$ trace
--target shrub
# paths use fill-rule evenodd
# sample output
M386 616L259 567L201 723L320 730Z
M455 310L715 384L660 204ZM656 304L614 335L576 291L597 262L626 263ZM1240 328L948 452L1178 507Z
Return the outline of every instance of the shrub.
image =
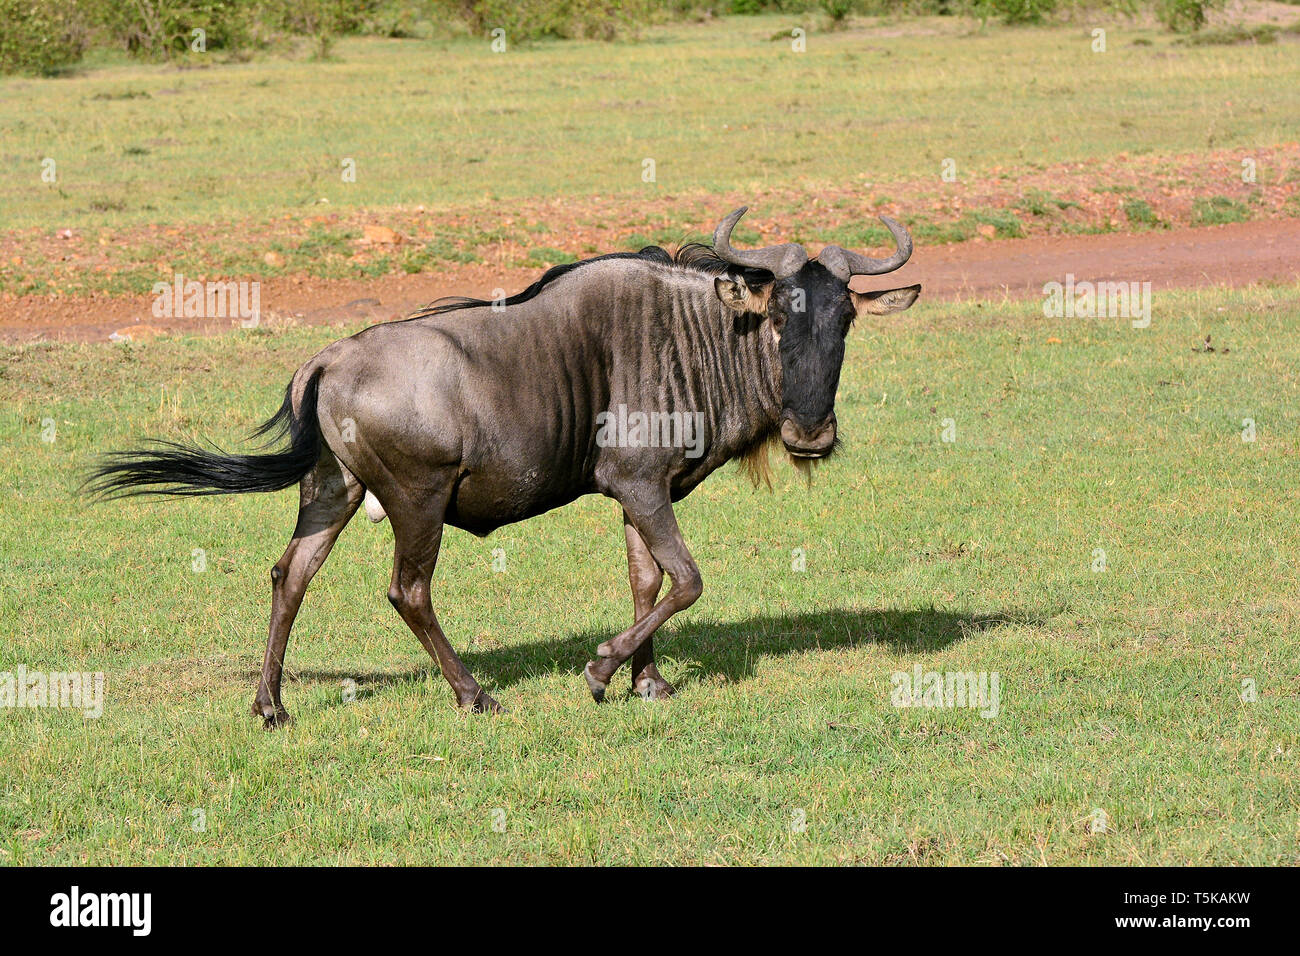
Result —
M1182 33L1195 32L1206 24L1208 11L1223 6L1223 0L1156 0L1156 16L1169 30Z
M0 0L0 73L27 73L49 75L79 62L87 45L88 33L82 11L70 0Z
M473 33L484 35L496 28L504 29L507 41L548 37L584 37L612 39L628 27L649 21L663 5L655 0L531 0L440 0L439 4L461 18Z
M1056 0L971 0L972 12L984 20L996 17L1009 24L1037 23L1056 10Z
M388 0L378 4L376 8L361 19L356 28L356 32L379 36L394 38L413 37L417 35L417 23L428 14L429 0Z
M833 28L839 28L845 25L849 16L854 10L856 6L854 0L820 0L819 5L828 18Z
M331 39L338 34L377 32L386 35L407 35L427 3L416 0L400 3L395 0L135 0L129 4L113 0L75 0L90 21L98 27L109 42L136 56L156 59L186 52L194 41L194 29L204 30L204 49L239 53L268 44L273 38L284 35L305 36L314 40L318 56L327 56Z
M256 0L252 5L257 7L264 23L296 35L319 37L323 35L350 34L371 31L371 27L394 13L395 5L378 0Z
M196 41L194 31L203 30L203 50L239 50L249 45L256 21L257 5L251 0L137 0L131 3L121 3L114 0L78 0L90 21L101 31L111 44L141 58L158 59L187 52Z

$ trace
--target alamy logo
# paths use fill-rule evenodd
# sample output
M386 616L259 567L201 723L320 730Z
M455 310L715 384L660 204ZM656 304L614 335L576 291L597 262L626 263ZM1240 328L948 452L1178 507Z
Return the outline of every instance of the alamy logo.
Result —
M256 281L210 281L186 280L182 274L176 273L172 283L160 281L153 285L154 300L151 312L155 318L238 318L246 324L256 324L260 316L260 283Z
M54 672L28 671L25 666L19 665L15 672L0 672L0 708L47 708L81 710L86 718L96 719L103 715L104 672Z
M1132 328L1148 328L1151 322L1151 282L1076 281L1073 273L1067 273L1065 284L1051 280L1043 286L1044 301L1043 314L1049 318L1131 318Z
M999 708L1000 679L998 672L924 672L918 663L911 672L893 672L892 679L891 703L897 707L956 708L979 708L981 717L988 719L996 718Z
M73 885L69 893L56 893L51 898L50 926L61 928L92 927L130 927L136 937L147 936L151 933L151 893L82 893L77 885Z
M619 404L616 410L598 412L596 419L597 431L596 442L599 447L664 448L684 448L688 458L699 458L704 452L704 414L700 412L629 412L626 404Z

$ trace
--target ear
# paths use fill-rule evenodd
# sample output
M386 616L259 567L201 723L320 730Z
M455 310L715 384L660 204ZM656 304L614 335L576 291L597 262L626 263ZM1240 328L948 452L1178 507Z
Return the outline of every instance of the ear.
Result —
M726 308L739 314L751 313L765 315L775 281L771 281L760 285L750 285L743 280L737 280L727 276L722 276L715 279L714 286L716 295Z
M868 315L883 315L906 310L915 302L922 290L919 284L897 289L861 293L850 291L851 300L858 318Z

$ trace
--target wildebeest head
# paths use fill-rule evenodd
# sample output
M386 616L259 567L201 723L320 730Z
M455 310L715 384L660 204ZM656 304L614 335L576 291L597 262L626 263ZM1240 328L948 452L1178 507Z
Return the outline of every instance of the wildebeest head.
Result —
M906 310L917 298L922 288L918 285L883 291L860 293L848 288L853 275L879 275L900 268L912 254L912 239L904 227L888 217L881 217L898 244L893 256L877 260L830 244L812 261L801 246L791 243L762 249L738 250L729 245L731 232L748 207L740 207L721 222L714 234L713 253L734 267L715 279L715 291L725 307L739 314L754 314L769 320L778 339L782 371L782 399L780 437L789 454L802 458L825 458L837 444L834 402L844 357L846 336L855 318Z

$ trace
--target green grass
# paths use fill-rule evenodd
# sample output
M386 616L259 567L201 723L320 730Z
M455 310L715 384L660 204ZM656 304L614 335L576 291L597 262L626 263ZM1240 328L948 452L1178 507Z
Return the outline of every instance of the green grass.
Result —
M550 247L535 247L530 249L524 263L525 265L546 268L554 265L574 262L578 260L575 255Z
M1125 42L1141 33L1113 27L1110 54L1092 53L1089 31L1078 27L999 29L961 37L950 19L904 21L903 35L885 37L860 29L809 34L806 54L767 38L790 25L786 16L730 18L721 23L650 28L639 43L543 42L494 55L485 41L342 40L329 63L271 59L199 69L117 62L60 79L0 79L0 138L8 174L0 180L0 219L8 228L113 227L150 222L204 223L318 210L403 204L431 206L521 197L624 194L664 197L687 190L746 190L755 194L802 179L810 186L883 183L902 177L938 176L944 159L954 159L963 176L1030 163L1281 143L1294 138L1291 118L1300 113L1300 62L1290 44L1233 48L1176 46L1163 34L1143 48ZM39 178L43 158L56 160L58 181L50 185ZM343 160L356 161L356 182L342 181ZM646 158L655 159L655 182L641 181Z
M1138 199L1124 201L1123 210L1130 225L1137 226L1158 226L1161 222L1150 204L1146 200Z
M1222 196L1199 198L1194 202L1193 216L1199 224L1212 225L1247 221L1250 216L1248 207L1241 201Z
M1276 43L1280 32L1284 34L1293 34L1300 33L1300 20L1283 27L1271 24L1241 25L1236 24L1216 29L1203 30L1178 39L1176 43L1193 46L1255 44L1265 45Z
M994 210L990 211L976 211L973 217L978 224L994 226L996 238L1017 238L1023 235L1022 224L1015 214L1005 210Z
M0 483L6 514L0 529L0 666L107 672L107 709L98 721L55 710L0 711L0 860L9 863L829 863L1295 863L1300 711L1295 707L1300 490L1296 478L1300 287L1156 294L1151 329L1133 330L1125 319L1045 320L1039 303L928 305L854 329L837 406L845 447L808 488L783 465L774 495L754 490L727 468L677 508L706 584L705 596L658 639L663 670L680 689L673 702L592 704L579 673L597 643L628 624L630 608L617 506L595 497L482 540L449 531L435 582L435 608L472 670L512 713L498 718L467 718L386 601L392 531L357 519L313 585L291 640L286 698L297 725L268 735L248 713L264 642L269 570L291 530L295 495L86 505L72 491L92 455L147 434L235 439L273 410L291 370L338 332L307 329L122 346L32 344L0 353ZM890 674L913 669L998 671L1001 713L989 721L968 710L899 710L890 705ZM1094 809L1109 814L1109 833L1088 832ZM1256 681L1258 701L1240 700L1244 678ZM1224 354L1191 350L1208 333ZM207 551L207 571L190 569L194 548ZM940 441L944 419L956 421L956 442ZM506 572L492 573L492 549L505 551ZM791 570L794 548L805 550L806 571ZM40 440L45 418L58 429L52 444ZM1245 418L1256 422L1256 441L1241 440ZM1094 550L1105 549L1107 570L1093 572ZM342 700L347 679L359 684L356 702Z
M1053 212L1078 207L1078 203L1060 199L1043 190L1031 189L1026 192L1021 201L1018 208L1034 216L1042 217L1051 215Z

